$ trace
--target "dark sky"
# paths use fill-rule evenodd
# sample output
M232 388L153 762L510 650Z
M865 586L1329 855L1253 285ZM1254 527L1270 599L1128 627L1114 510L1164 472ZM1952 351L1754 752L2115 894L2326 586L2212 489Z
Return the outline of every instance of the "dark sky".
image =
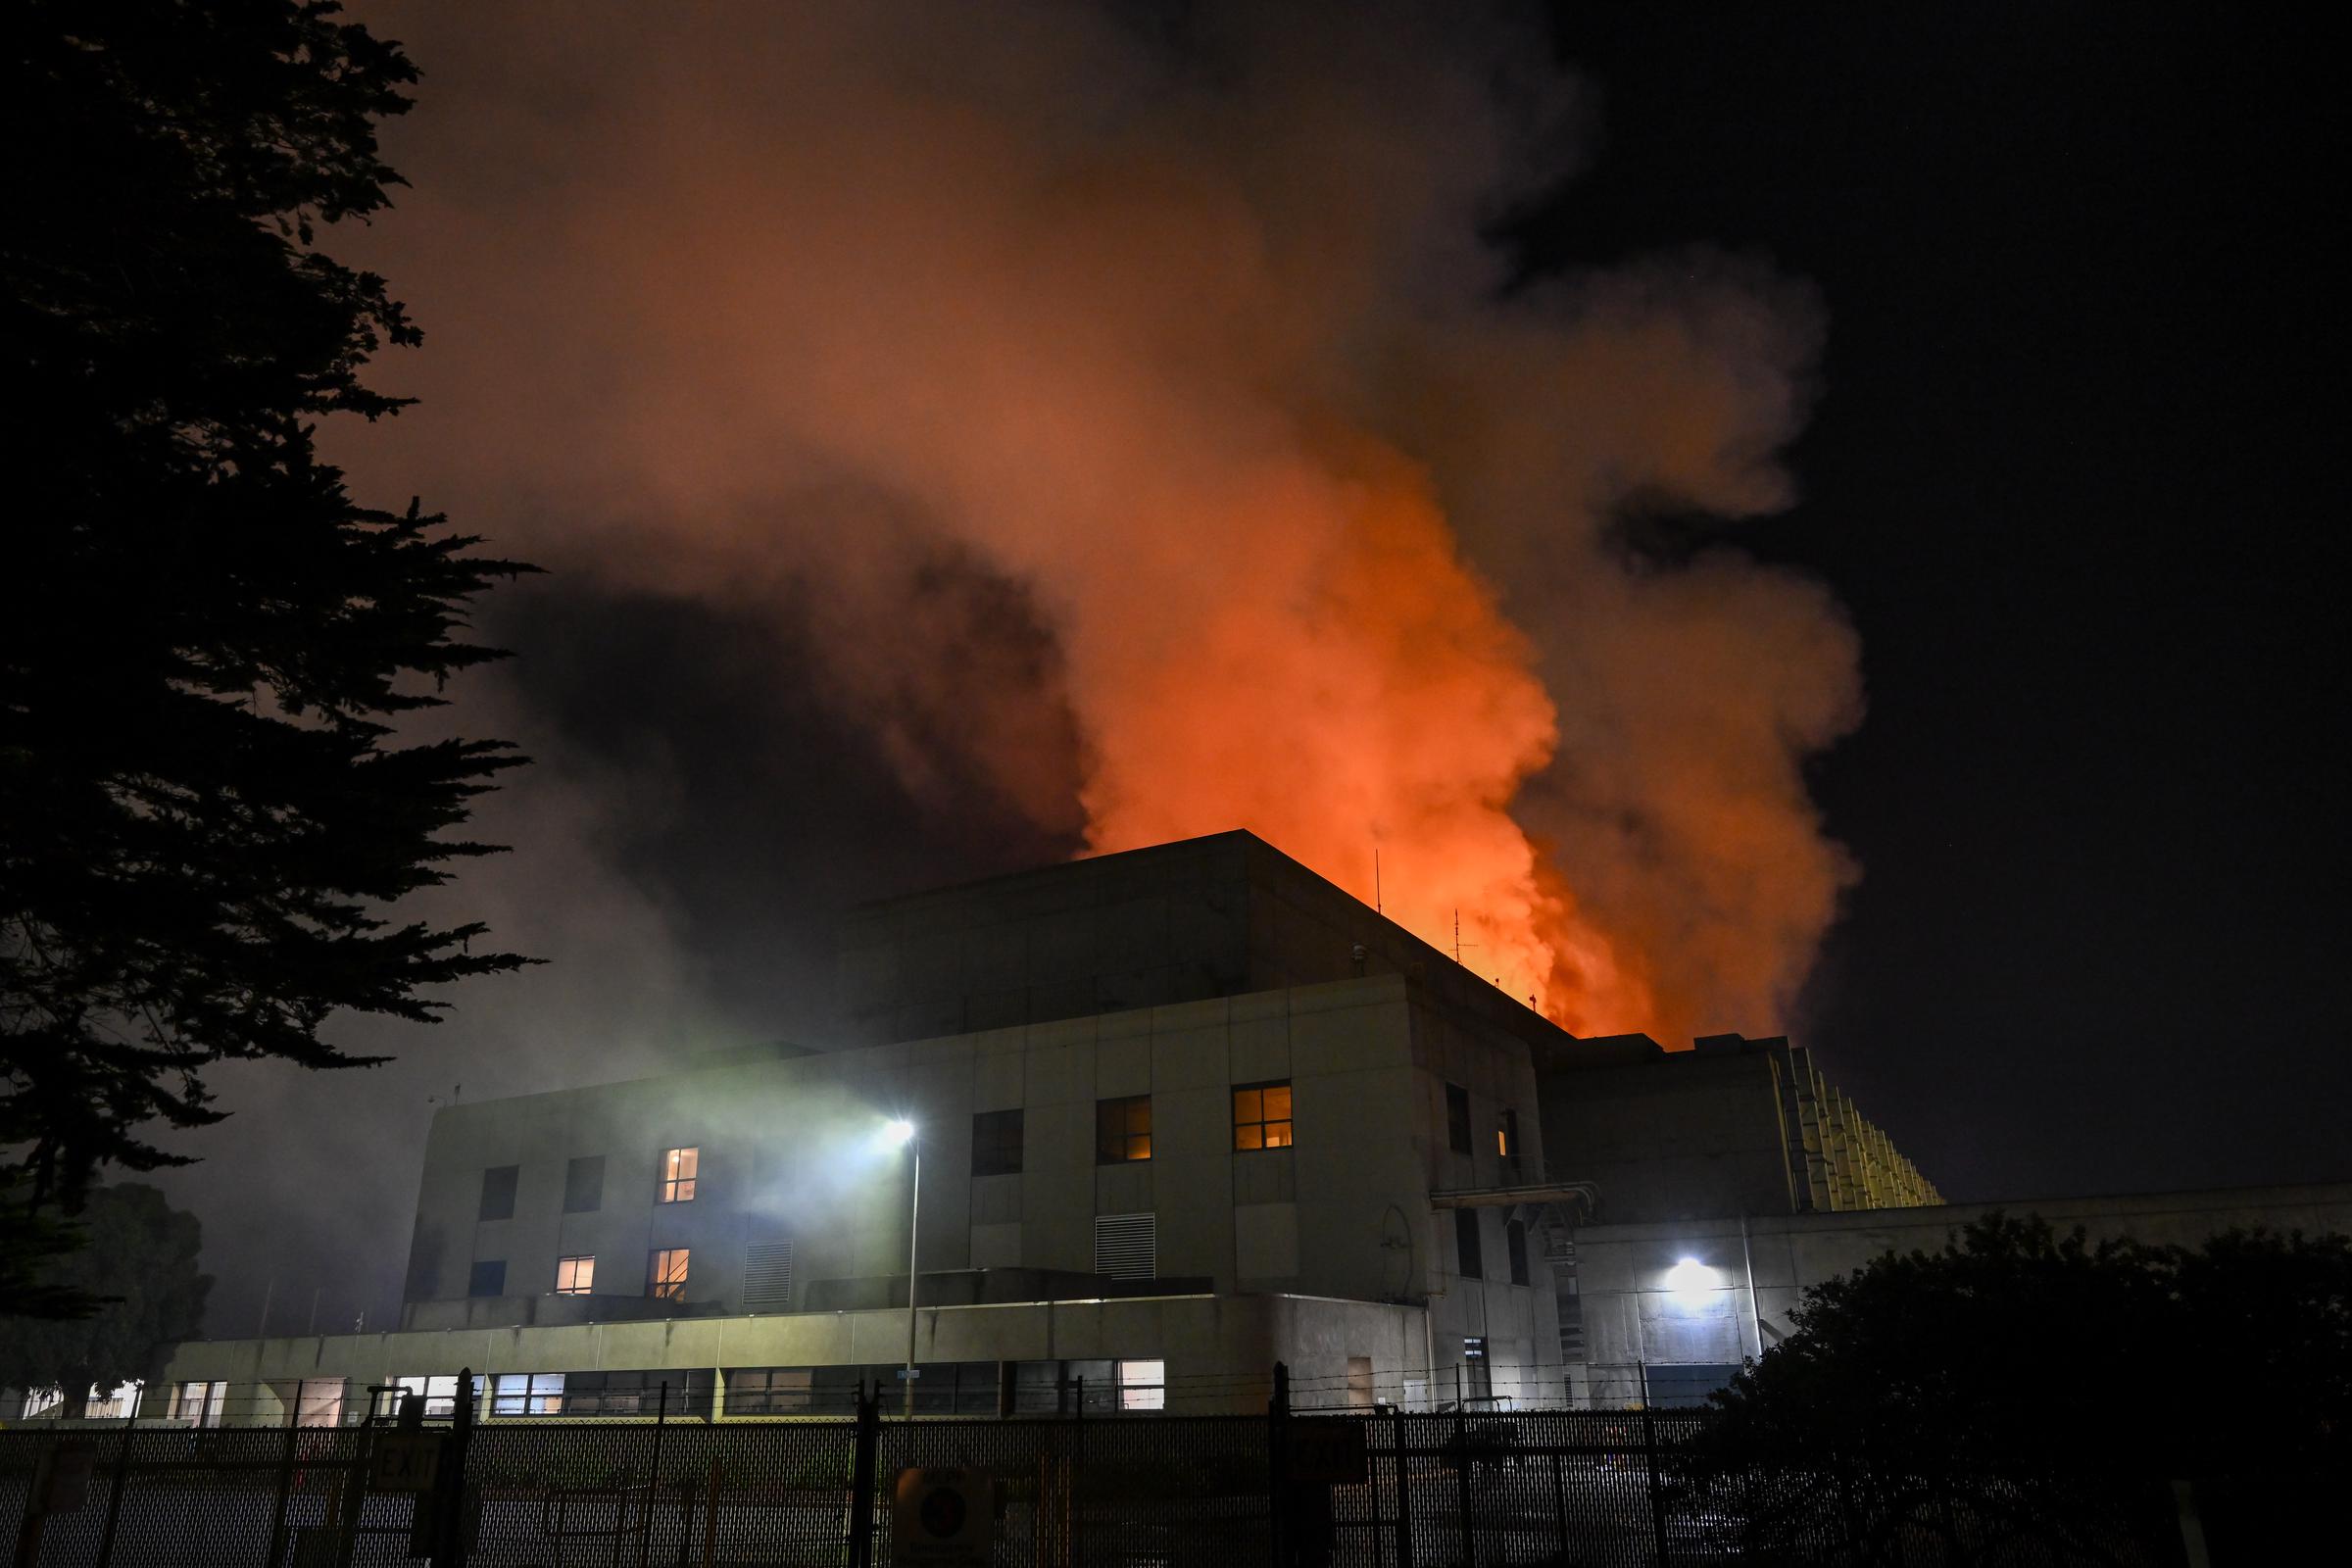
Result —
M1792 456L1804 500L1741 540L1827 576L1862 632L1871 715L1817 770L1819 800L1866 869L1814 983L1810 1043L1948 1194L1990 1197L2352 1177L2352 1064L2344 1009L2343 543L2334 364L2321 344L2341 328L2340 246L2323 237L2335 191L2328 89L2294 22L2254 8L1984 5L1887 8L1648 6L1562 9L1564 52L1604 85L1606 145L1556 220L1526 225L1532 267L1702 231L1814 279L1831 310L1821 405Z
M2324 102L2306 45L2283 24L2189 7L1645 5L1561 6L1550 19L1560 58L1584 79L1581 172L1501 229L1522 285L1705 244L1809 283L1827 319L1810 418L1787 455L1795 505L1737 528L1669 510L1623 519L1628 546L1672 561L1719 539L1823 578L1859 629L1868 717L1809 771L1828 830L1862 866L1791 1028L1898 1145L1957 1200L2346 1177L2352 1063L2332 986L2342 966L2341 764L2340 530L2321 526L2322 474L2333 478L2320 342L2338 316L2318 175ZM702 1046L821 1030L832 914L847 904L1040 862L1074 851L1078 818L1043 823L969 776L912 789L838 683L840 633L818 613L563 568L498 596L490 625L522 658L482 704L544 761L493 808L528 873L482 885L494 926L559 960L491 996L474 987L442 1031L388 1039L402 1065L322 1085L239 1076L229 1092L283 1199L254 1203L255 1156L212 1160L173 1182L209 1224L219 1333L250 1333L265 1290L288 1331L317 1286L328 1323L394 1299L429 1097L514 1093L653 1068ZM466 319L433 292L432 137L471 112L465 48L418 37L429 92L392 156L421 181L393 277L443 343ZM1040 613L1000 582L956 590L1009 622Z

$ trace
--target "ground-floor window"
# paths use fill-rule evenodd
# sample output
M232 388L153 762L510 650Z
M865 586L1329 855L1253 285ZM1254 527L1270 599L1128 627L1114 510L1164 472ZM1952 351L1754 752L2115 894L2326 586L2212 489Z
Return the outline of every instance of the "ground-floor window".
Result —
M553 1416L563 1413L565 1391L565 1373L537 1373L533 1374L500 1374L493 1382L491 1413L503 1417Z
M1118 1408L1123 1411L1157 1411L1165 1408L1165 1361L1160 1359L1146 1360L1120 1360L1117 1365Z
M217 1427L222 1424L227 1385L224 1381L180 1383L173 1388L170 1414L172 1419L202 1427Z
M111 1391L94 1385L87 1390L82 1416L93 1420L125 1419L135 1412L142 1385L134 1381L124 1383ZM27 1391L22 1419L30 1420L59 1418L65 1413L64 1390L53 1386ZM211 1388L217 1385L186 1385L197 1388ZM225 1390L225 1384L216 1386Z
M381 1413L397 1415L407 1396L412 1394L422 1396L424 1418L430 1420L451 1419L455 1414L458 1378L454 1376L406 1376L395 1379L390 1410ZM472 1390L477 1411L485 1392L486 1378L478 1374L472 1378Z

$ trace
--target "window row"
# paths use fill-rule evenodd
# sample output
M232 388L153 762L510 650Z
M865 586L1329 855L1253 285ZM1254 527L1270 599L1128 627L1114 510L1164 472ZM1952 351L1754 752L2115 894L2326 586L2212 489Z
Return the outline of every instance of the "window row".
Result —
M699 1148L683 1147L663 1151L658 1163L654 1197L657 1203L692 1202L698 1191ZM606 1155L574 1157L567 1163L564 1211L568 1214L597 1212L603 1206ZM504 1165L483 1169L476 1218L485 1221L510 1219L514 1216L520 1170L519 1165Z
M1448 1148L1453 1152L1466 1155L1474 1152L1473 1121L1469 1093L1463 1086L1447 1083L1444 1085ZM1516 1109L1504 1108L1497 1112L1494 1137L1497 1155L1505 1162L1517 1161L1521 1152L1519 1121Z
M1232 1091L1233 1149L1247 1151L1288 1148L1293 1144L1291 1085L1284 1081L1239 1086ZM1152 1148L1151 1096L1146 1095L1098 1101L1097 1160L1099 1164L1150 1160ZM1025 1112L1018 1108L974 1114L970 1172L975 1176L1019 1174L1023 1169ZM699 1146L664 1150L658 1165L654 1201L664 1204L694 1201L699 1192ZM600 1155L572 1159L567 1167L564 1213L594 1212L602 1206L606 1159ZM480 1220L502 1220L514 1217L520 1166L507 1165L484 1169L477 1214Z
M748 1417L853 1413L861 1390L897 1396L901 1366L888 1364L709 1369L475 1374L470 1385L477 1413L505 1419L657 1416L708 1419L716 1413L713 1390L724 1388L723 1414ZM1161 1411L1166 1407L1166 1361L1152 1358L919 1363L915 1407L918 1414L1017 1415ZM368 1417L390 1420L414 1396L427 1420L453 1419L460 1388L455 1374L396 1376L360 1400L356 1383L346 1405L343 1380L310 1380L310 1389L330 1392L320 1400L303 1399L304 1424L335 1425ZM170 1420L196 1427L220 1427L226 1421L228 1382L177 1383L171 1388ZM127 1416L140 1387L133 1383L116 1391L117 1418ZM36 1399L26 1419L52 1414L56 1399Z
M478 1411L500 1418L668 1416L707 1419L714 1413L713 1388L723 1388L723 1413L732 1417L853 1413L860 1388L899 1396L901 1365L863 1365L728 1368L715 1377L707 1369L474 1375L471 1387ZM918 1363L917 1414L1016 1415L1160 1411L1166 1407L1167 1376L1164 1358ZM459 1384L456 1376L403 1376L383 1387L378 1416L393 1416L407 1395L420 1398L426 1420L447 1420L454 1415ZM203 1391L186 1399L191 1419L207 1408ZM195 1392L225 1386L188 1385Z
M1453 1210L1457 1251L1457 1272L1462 1278L1484 1279L1482 1227L1477 1208L1462 1207ZM1531 1283L1526 1227L1522 1221L1511 1219L1505 1225L1506 1259L1509 1284L1525 1286Z
M682 1299L689 1269L690 1249L658 1249L649 1254L646 1287L647 1296L674 1299ZM552 1293L561 1296L587 1296L595 1293L597 1259L594 1254L574 1254L558 1259ZM477 1298L493 1298L507 1295L507 1264L504 1259L477 1260L471 1265L467 1296Z

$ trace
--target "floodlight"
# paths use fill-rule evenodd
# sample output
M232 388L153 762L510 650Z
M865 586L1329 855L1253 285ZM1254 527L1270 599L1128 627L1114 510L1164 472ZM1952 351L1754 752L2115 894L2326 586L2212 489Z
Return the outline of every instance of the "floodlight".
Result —
M1691 1295L1709 1292L1720 1288L1720 1282L1715 1271L1694 1258L1686 1256L1675 1263L1665 1274L1665 1283L1669 1290L1679 1295Z

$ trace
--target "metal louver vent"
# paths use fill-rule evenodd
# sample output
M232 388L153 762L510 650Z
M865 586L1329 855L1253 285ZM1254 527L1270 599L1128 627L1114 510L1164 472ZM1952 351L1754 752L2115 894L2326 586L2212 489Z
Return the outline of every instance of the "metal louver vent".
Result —
M748 1312L790 1310L794 1243L786 1241L749 1244L745 1250L742 1309Z
M1095 1220L1094 1247L1094 1272L1120 1279L1151 1279L1156 1272L1155 1213L1145 1212L1097 1216Z

